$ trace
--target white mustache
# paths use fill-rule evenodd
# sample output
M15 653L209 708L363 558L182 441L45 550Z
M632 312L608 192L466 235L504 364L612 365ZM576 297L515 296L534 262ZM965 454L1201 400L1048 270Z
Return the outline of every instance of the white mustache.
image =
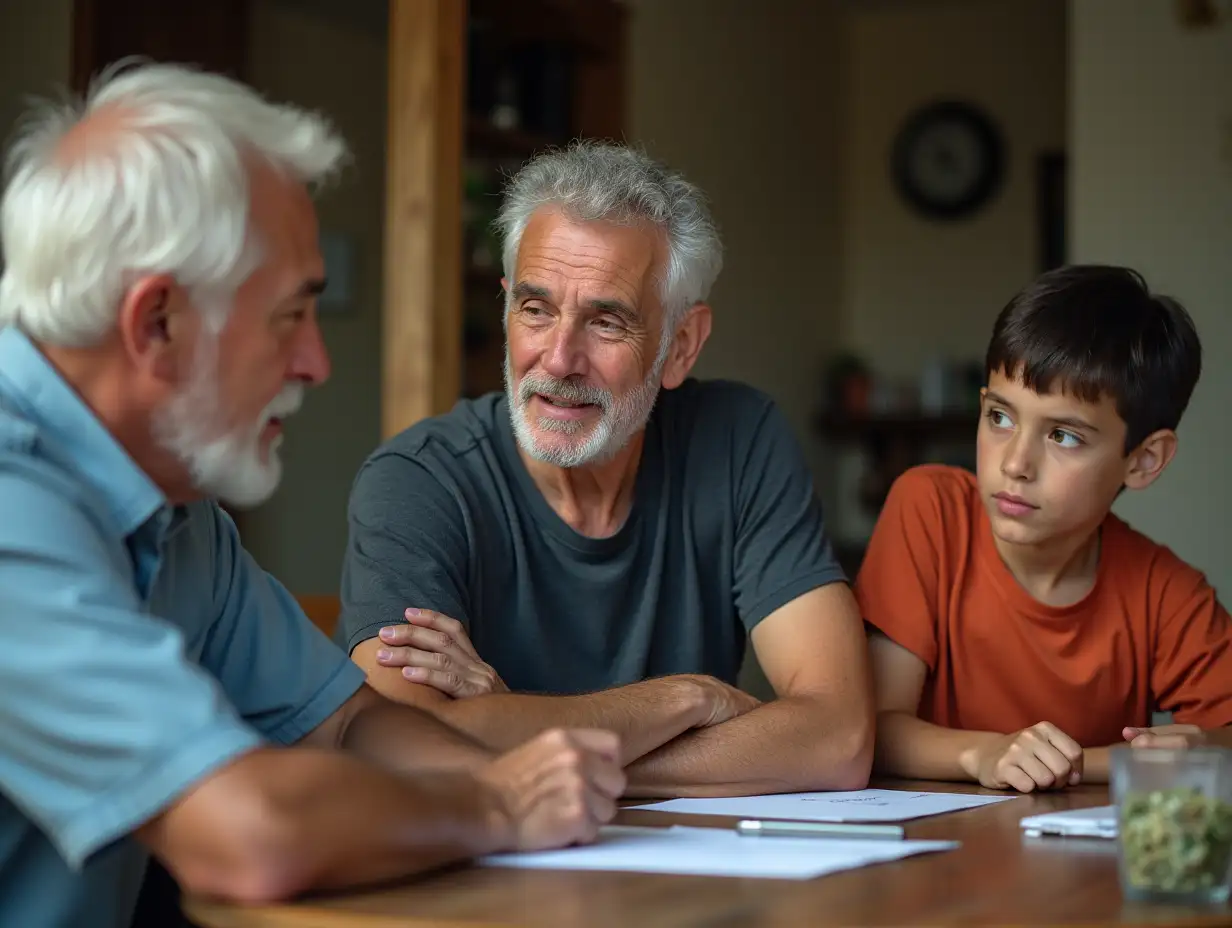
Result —
M264 412L263 422L267 422L273 419L284 419L298 411L302 405L304 393L304 385L300 383L287 383L266 408Z

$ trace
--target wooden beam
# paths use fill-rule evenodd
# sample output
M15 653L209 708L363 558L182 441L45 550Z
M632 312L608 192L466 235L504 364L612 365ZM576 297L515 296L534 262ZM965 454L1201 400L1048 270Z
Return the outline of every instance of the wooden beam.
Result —
M466 13L465 0L393 0L389 3L388 118L384 284L382 328L382 433L387 439L420 419L447 411L459 396L462 316L462 224L463 95Z

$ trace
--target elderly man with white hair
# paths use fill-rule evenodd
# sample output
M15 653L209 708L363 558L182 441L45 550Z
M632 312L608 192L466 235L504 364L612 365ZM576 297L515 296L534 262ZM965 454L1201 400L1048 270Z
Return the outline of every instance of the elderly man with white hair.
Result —
M332 173L345 153L343 143L319 116L265 101L240 83L171 65L147 65L105 74L81 106L37 113L13 149L0 216L7 265L0 286L0 850L0 924L27 928L127 926L150 851L190 890L249 902L385 879L491 851L564 845L593 838L624 786L617 737L602 731L552 731L502 757L427 713L394 704L365 685L363 673L305 618L292 597L243 550L231 521L211 497L252 505L270 495L279 481L278 443L284 420L330 368L315 317L315 300L325 284L309 187Z
M721 242L700 192L682 177L627 146L581 143L534 158L510 181L498 221L504 233L506 391L459 403L451 412L414 425L379 448L360 469L351 495L339 638L379 690L394 699L422 706L496 749L553 725L595 724L621 735L630 795L665 796L860 788L867 783L872 757L873 714L864 635L853 597L826 537L811 477L790 429L770 398L744 385L688 377L712 327L708 294L721 266ZM734 687L749 638L778 698L763 705Z

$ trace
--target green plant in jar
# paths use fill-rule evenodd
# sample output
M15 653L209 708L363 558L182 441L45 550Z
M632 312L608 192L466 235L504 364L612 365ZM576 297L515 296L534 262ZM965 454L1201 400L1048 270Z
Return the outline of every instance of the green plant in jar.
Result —
M1125 877L1134 889L1156 892L1181 893L1208 891L1220 886L1228 879L1232 856L1232 804L1192 788L1169 789L1126 793L1121 804L1119 829Z

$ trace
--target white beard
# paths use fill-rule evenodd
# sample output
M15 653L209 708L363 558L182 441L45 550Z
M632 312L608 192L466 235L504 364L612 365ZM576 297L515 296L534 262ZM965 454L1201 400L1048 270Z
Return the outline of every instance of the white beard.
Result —
M222 415L216 371L217 338L203 333L203 341L188 382L157 415L154 422L154 435L162 446L177 457L189 471L196 489L203 494L240 507L256 506L271 497L280 482L282 470L278 449L282 439L281 434L271 442L266 461L261 458L261 433L272 418L284 419L298 410L302 402L304 387L298 383L287 383L253 426L221 435L217 434Z
M562 468L572 468L610 460L645 426L653 410L661 384L661 376L667 352L663 350L643 383L618 398L606 390L569 379L561 380L543 373L527 373L514 387L508 347L504 363L504 380L513 431L521 449L535 460ZM580 422L565 422L541 417L532 425L528 404L536 393L548 393L570 402L594 404L601 409L600 420L586 433L587 424ZM560 437L553 441L546 441L538 432L546 432Z

